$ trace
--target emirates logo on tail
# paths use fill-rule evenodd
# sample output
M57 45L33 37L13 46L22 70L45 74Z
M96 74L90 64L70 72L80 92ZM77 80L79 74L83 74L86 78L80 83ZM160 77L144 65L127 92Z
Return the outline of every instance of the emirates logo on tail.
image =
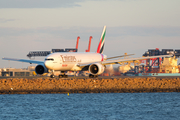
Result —
M105 25L100 39L100 41L97 49L97 53L101 53L102 55L103 52L105 41L106 27Z

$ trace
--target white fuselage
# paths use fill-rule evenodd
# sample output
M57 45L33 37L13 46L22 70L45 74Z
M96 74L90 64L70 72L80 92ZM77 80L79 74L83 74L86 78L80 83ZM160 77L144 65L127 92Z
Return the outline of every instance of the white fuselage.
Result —
M97 62L104 61L102 60L106 59L106 56L102 54L98 53L83 53L67 52L56 52L58 53L53 53L47 56L45 59L44 63L47 69L58 71L79 71L83 68L76 66L79 64L83 64Z

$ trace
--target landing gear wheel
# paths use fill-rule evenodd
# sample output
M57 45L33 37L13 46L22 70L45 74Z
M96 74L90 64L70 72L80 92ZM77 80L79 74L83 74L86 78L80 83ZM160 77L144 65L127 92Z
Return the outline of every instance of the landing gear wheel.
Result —
M64 75L65 78L69 77L67 76L69 75Z
M59 78L62 78L63 76L64 75L59 75Z
M89 74L89 78L95 78L99 76L97 75L95 75Z
M67 78L69 76L67 75L59 75L59 78Z
M53 78L56 76L52 75L49 77Z
M92 78L94 76L91 74L89 74L89 78Z

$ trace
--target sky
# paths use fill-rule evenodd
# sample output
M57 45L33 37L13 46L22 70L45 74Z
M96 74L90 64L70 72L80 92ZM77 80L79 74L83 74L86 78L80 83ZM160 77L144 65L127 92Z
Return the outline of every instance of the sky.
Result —
M91 52L96 52L99 41L104 25L107 26L105 41L104 53L109 57L121 55L125 53L131 54L134 53L134 57L140 57L149 49L153 49L157 48L162 49L180 49L180 0L0 0L0 58L6 57L13 58L29 59L26 55L31 51L49 51L53 49L75 48L77 37L80 36L78 52L84 52L88 48L89 36L93 37L91 45ZM8 67L19 68L29 66L28 63L11 62L0 59L0 68ZM43 60L45 57L35 57L34 60Z

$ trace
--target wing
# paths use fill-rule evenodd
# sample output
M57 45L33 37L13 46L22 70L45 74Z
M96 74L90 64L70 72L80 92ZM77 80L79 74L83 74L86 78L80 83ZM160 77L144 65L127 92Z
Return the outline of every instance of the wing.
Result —
M105 60L111 59L124 57L135 55L136 54L130 54L128 55L124 55L111 57L110 57Z
M153 58L166 57L170 57L174 55L159 55L161 56L157 56L145 57L134 58L122 59L114 60L106 61L102 61L101 64L105 65L114 64L118 64L124 62L132 61L133 62L137 60L143 60Z
M8 60L15 61L24 62L32 64L32 63L35 64L43 64L45 62L41 61L29 60L24 59L20 59L8 58L3 58L5 57L1 58L4 60Z
M80 63L76 65L79 67L83 67L88 66L95 63L101 63L102 65L117 64L124 62L132 61L133 62L137 60L143 60L153 58L166 57L170 57L174 55L159 55L161 56L157 56L145 57L133 58L123 59L113 60L105 61L101 61L86 63Z

